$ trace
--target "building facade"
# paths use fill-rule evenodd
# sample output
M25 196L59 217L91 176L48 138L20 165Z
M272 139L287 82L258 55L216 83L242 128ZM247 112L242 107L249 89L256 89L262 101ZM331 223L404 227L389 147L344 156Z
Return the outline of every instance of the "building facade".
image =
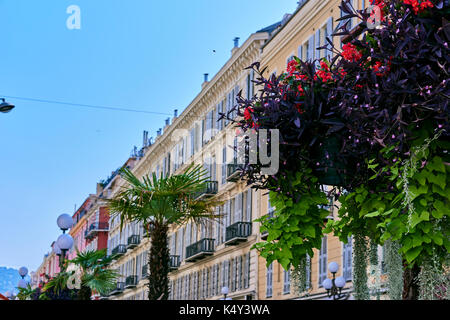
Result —
M302 0L293 14L285 15L281 21L254 33L240 46L237 39L231 53L231 57L210 81L206 75L200 92L181 114L166 122L166 126L159 131L154 143L149 143L145 135L143 149L124 163L138 178L154 173L158 176L181 173L192 163L202 164L210 176L208 186L200 196L213 197L224 203L215 209L223 218L199 225L191 223L181 226L171 226L169 237L170 258L170 300L213 300L222 299L221 289L226 286L229 290L228 298L237 300L326 299L326 291L322 286L323 279L332 277L328 270L328 264L333 261L338 263L340 267L336 276L343 276L347 282L344 292L352 293L352 238L345 243L330 234L323 237L321 250L314 250L314 256L308 260L307 275L309 284L307 292L298 293L290 270L285 270L276 261L270 265L251 248L255 243L264 240L267 235L260 232L259 225L255 219L272 214L274 210L266 191L252 189L239 179L237 169L236 134L232 124L225 119L218 121L220 114L225 113L232 108L240 91L244 97L251 98L259 90L254 85L255 73L244 68L259 60L262 68L267 67L266 75L282 73L294 55L304 60L317 59L329 56L330 52L315 49L326 44L326 37L331 35L342 15L339 6L341 0ZM116 254L117 258L111 266L120 273L116 288L104 299L117 300L147 300L148 253L151 245L148 231L142 223L126 222L121 227L119 218L109 215L105 200L117 194L125 184L116 170L105 183L98 186L96 195L90 195L74 215L74 226L70 231L79 250L107 248L108 255ZM337 204L330 199L330 220L337 216ZM379 269L383 279L383 248L379 248ZM353 0L354 7L360 9L366 7L369 1ZM333 38L336 47L341 47L341 39ZM50 268L50 264L44 263L44 268ZM72 249L70 259L75 255ZM354 27L356 21L350 21Z

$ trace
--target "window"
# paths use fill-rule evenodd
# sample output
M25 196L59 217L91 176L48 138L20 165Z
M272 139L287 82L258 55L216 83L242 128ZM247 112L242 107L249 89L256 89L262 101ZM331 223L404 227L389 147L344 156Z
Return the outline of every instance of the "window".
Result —
M352 237L348 237L347 243L343 243L343 264L342 262L343 268L343 276L347 282L352 280Z
M291 274L290 270L284 270L284 277L283 290L283 294L289 294L290 292L290 288Z
M268 266L266 276L266 297L268 298L272 297L273 289L272 284L273 286L273 262Z
M319 254L319 278L318 276L319 283L319 287L322 287L322 282L326 279L327 275L327 236L322 237L322 243L321 248Z
M226 150L226 146L225 146L222 151L222 166L221 183L222 185L226 183L227 169L227 161Z
M254 93L254 82L253 84L254 76L254 70L251 70L249 74L247 76L247 99L249 100L253 97Z

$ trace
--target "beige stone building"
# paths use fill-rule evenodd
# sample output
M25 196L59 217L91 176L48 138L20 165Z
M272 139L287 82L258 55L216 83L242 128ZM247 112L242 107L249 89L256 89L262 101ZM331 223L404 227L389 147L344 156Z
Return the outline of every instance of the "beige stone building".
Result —
M232 106L239 91L245 96L252 96L256 90L251 81L254 76L253 72L243 69L256 61L261 61L263 67L268 66L268 74L283 72L289 59L294 55L300 56L303 60L323 57L328 53L314 49L325 44L325 37L331 34L341 14L339 7L340 0L311 0L299 2L298 10L291 15L286 15L282 21L252 34L241 46L236 42L230 58L216 75L209 81L206 76L200 92L181 115L177 116L160 131L154 143L150 145L145 144L141 154L130 168L139 177L153 173L165 175L182 172L192 162L204 164L212 180L202 196L215 197L225 203L216 210L225 216L221 221L199 226L191 224L171 228L169 244L171 254L170 299L210 299L215 300L223 298L221 288L229 287L228 299L326 299L326 292L322 287L323 279L331 276L326 269L330 261L338 262L340 266L337 276L344 276L347 282L345 291L352 291L352 240L345 245L332 235L324 236L322 250L316 250L309 269L310 288L306 296L299 294L293 285L290 271L285 271L276 261L267 269L266 262L250 247L264 238L255 219L270 213L272 209L266 192L252 190L236 177L235 154L233 147L235 143L232 125L223 120L217 121L219 112L225 112ZM146 276L147 272L147 255L151 244L142 225L131 223L126 224L120 233L118 219L110 218L109 225L108 253L121 253L113 265L122 275L108 299L125 299L138 300L147 298ZM108 197L113 196L124 183L118 175L107 185ZM367 5L363 0L354 1L354 5L360 8ZM336 216L336 210L330 205L330 217ZM334 39L338 46L340 40Z

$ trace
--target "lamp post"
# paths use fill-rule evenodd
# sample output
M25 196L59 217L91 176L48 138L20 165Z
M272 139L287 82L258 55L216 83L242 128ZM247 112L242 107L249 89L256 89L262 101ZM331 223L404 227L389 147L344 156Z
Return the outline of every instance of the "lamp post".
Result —
M0 100L3 102L0 105L0 112L5 113L7 113L11 111L15 106L7 102L6 102L4 98L0 98Z
M59 236L54 246L56 245L55 254L59 255L60 268L63 269L64 261L66 257L66 253L72 248L74 241L71 235L64 233L73 226L73 222L72 217L67 214L61 214L57 219L57 224L59 228L63 231L63 234Z
M21 277L21 278L18 282L18 288L27 288L28 284L28 283L25 279L28 273L28 269L25 267L21 267L18 272Z
M333 277L332 279L327 278L322 282L323 287L327 290L327 294L329 298L333 297L333 300L346 300L349 298L349 294L342 294L342 290L346 283L345 278L341 276L336 278L336 274L339 269L339 265L335 262L331 262L328 266L328 270L332 273Z

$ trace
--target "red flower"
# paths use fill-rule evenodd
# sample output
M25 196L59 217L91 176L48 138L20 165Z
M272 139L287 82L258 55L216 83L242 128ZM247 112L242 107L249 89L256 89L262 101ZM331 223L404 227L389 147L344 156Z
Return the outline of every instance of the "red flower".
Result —
M362 55L356 48L356 46L350 43L348 43L343 45L343 49L342 56L348 61L352 62L357 61L360 59L361 59Z
M295 106L295 107L300 114L303 114L305 112L302 108L301 110L301 104L299 103L298 102Z
M293 73L296 72L296 68L298 65L297 61L294 59L290 61L287 66L287 71L289 74L289 76L292 76Z
M417 14L424 11L427 7L431 8L434 6L432 2L428 0L424 0L419 2L418 0L403 0L403 3L409 5L411 5L415 14Z
M297 86L299 87L297 88L299 92L300 96L304 96L305 93L303 88L301 84Z
M246 121L250 121L252 118L252 114L250 114L254 111L251 107L247 107L244 112L244 118Z
M324 83L332 79L332 75L330 71L329 73L329 66L323 61L321 61L320 64L320 68L316 71L316 75L321 78ZM315 77L315 80L317 80L317 77Z

